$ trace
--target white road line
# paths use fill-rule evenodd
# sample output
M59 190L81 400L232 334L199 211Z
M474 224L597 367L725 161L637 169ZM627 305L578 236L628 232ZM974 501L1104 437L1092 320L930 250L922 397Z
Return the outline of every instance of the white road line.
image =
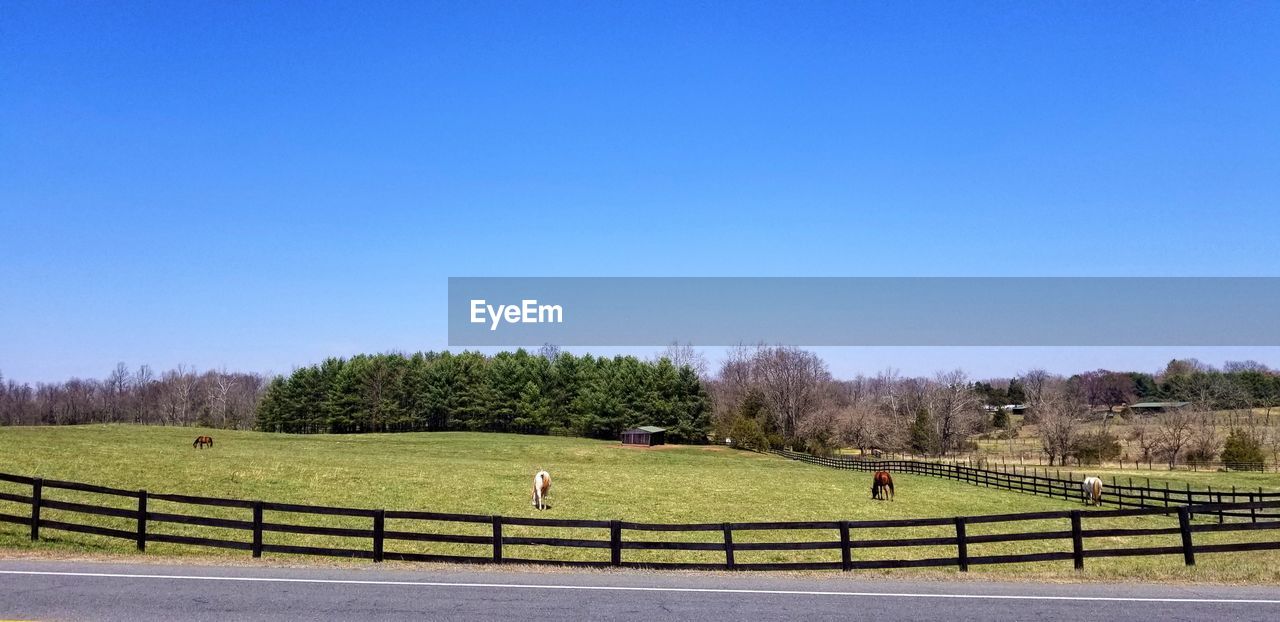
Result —
M30 575L138 579L276 583L330 584L384 586L435 587L601 591L712 593L778 595L913 598L1069 601L1124 602L1259 604L1280 605L1280 599L1181 598L1027 595L964 594L944 593L910 593L761 589L574 585L457 582L332 579L180 575L8 570L0 570L2 575Z

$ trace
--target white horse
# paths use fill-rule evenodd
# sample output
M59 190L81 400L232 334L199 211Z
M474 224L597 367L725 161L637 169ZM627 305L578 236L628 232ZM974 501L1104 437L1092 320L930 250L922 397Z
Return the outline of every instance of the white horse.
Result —
M1101 479L1093 476L1089 476L1084 479L1082 483L1082 492L1086 505L1100 505L1103 487L1103 483Z
M535 475L533 481L533 505L540 510L544 510L547 508L546 499L551 483L551 478L548 472L544 470L539 470Z

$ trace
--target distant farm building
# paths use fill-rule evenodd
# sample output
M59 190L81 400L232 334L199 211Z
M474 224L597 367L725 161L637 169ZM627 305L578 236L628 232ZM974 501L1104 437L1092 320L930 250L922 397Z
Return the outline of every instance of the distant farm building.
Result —
M651 446L664 444L666 429L660 427L650 426L643 426L622 432L621 437L621 441L625 445Z
M1133 404L1129 406L1130 410L1137 413L1158 413L1185 408L1192 403L1188 401L1168 401L1164 402L1142 402Z

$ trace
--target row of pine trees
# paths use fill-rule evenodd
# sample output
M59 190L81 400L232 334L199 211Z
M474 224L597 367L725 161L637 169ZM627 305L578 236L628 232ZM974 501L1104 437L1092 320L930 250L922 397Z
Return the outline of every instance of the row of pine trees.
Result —
M668 439L677 442L705 442L710 426L710 404L695 370L676 366L664 358L651 363L629 356L608 358L559 352L544 356L520 350L488 356L475 352L359 355L348 359L332 358L272 380L259 406L257 424L260 430L283 432L363 432L429 430L456 430L569 435L615 439L622 430L644 424L668 428Z

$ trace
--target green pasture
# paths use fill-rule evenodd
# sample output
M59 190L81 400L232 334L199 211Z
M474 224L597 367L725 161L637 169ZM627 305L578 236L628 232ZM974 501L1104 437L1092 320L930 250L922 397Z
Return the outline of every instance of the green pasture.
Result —
M870 474L832 470L775 457L715 447L622 448L618 443L573 438L469 433L419 433L364 435L289 435L183 428L96 425L70 427L0 428L0 472L160 492L347 507L673 523L876 519L961 516L1081 508L1080 504L921 476L895 475L897 498L892 503L869 500ZM1195 569L1185 569L1179 556L1089 559L1084 576L1280 582L1274 552L1204 555ZM131 542L46 529L41 549L115 553L131 552ZM954 557L953 546L856 548L855 559ZM608 560L608 550L511 546L507 557ZM388 551L488 556L486 545L387 541ZM1018 576L1075 577L1069 561L1011 566L973 566L973 572L1001 572ZM973 544L970 556L1069 550L1069 541ZM739 551L738 562L839 560L839 551ZM736 543L839 539L835 531L735 532ZM389 520L387 530L487 535L489 526ZM267 521L368 529L367 519L268 512ZM367 548L368 540L269 532L268 543ZM723 561L723 552L627 551L626 561ZM153 500L149 510L248 520L248 510L185 505ZM973 525L968 534L1067 530L1066 520ZM608 540L608 531L508 526L504 534ZM950 536L952 527L854 531L854 540ZM154 522L149 528L163 533L245 540L246 532ZM542 467L554 476L549 511L537 512L529 503L532 474ZM1090 539L1087 548L1177 545L1175 535ZM1171 517L1086 520L1085 528L1176 526ZM154 543L147 555L221 555L248 557L245 552ZM131 529L132 520L47 510L44 518ZM1197 534L1197 543L1275 540L1280 531L1259 531ZM627 532L626 540L719 541L720 533ZM0 549L31 549L26 526L0 522ZM110 497L46 488L45 498L101 504ZM213 449L193 449L190 442L200 433L215 437ZM0 500L0 513L26 515L26 506ZM27 495L30 487L0 482L0 491ZM117 507L130 507L131 498L110 499Z

